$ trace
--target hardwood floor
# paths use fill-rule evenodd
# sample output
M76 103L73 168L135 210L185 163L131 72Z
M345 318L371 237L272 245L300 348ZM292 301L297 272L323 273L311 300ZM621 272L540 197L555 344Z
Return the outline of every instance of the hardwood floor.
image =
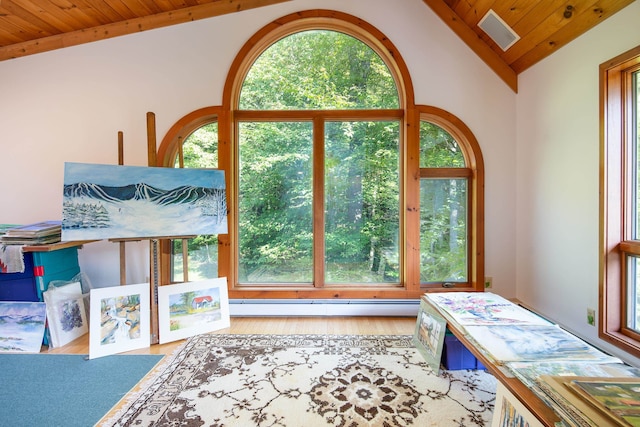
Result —
M231 327L212 332L218 334L322 334L345 335L351 334L358 335L413 335L417 319L413 317L359 317L231 317ZM87 334L82 337L62 347L51 349L44 347L41 352L55 354L89 354L89 335ZM185 341L181 340L160 345L153 345L148 348L128 352L125 354L169 354Z

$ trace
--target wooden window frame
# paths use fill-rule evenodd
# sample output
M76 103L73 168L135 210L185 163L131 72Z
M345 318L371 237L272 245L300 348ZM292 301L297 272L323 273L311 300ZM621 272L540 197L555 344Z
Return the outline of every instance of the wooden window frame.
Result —
M600 191L600 253L599 308L599 337L635 356L640 358L640 334L627 327L628 308L627 299L627 277L628 256L640 256L640 241L631 239L630 221L633 215L629 201L632 196L630 181L631 176L630 151L637 142L631 140L633 123L630 115L633 109L631 94L631 74L640 70L640 45L600 65L600 156L601 160Z
M453 288L447 287L446 290L474 291L473 290L484 290L484 163L482 153L477 140L469 128L459 118L444 110L435 107L417 106L420 122L428 122L438 126L448 132L457 143L462 152L465 162L465 167L455 168L419 168L421 178L465 178L467 182L467 267L468 278L466 283L455 283ZM432 290L443 289L443 283L422 283L420 287ZM418 136L417 141L419 150L420 139ZM420 280L420 272L418 268L418 280Z
M420 178L419 155L419 120L427 120L442 127L454 137L464 151L468 168L463 168L469 176L470 208L469 237L469 282L456 290L479 291L484 290L484 168L480 147L472 133L463 122L453 115L436 107L422 106L414 104L413 86L407 66L398 51L388 38L374 27L358 18L341 12L326 10L309 10L284 16L263 27L242 47L231 66L224 88L222 106L203 108L186 115L169 130L159 149L158 166L173 167L181 135L186 135L215 118L218 122L219 168L225 171L227 191L229 234L219 236L219 277L227 277L229 285L229 298L237 299L418 299L427 291L450 291L450 288L420 286L419 219L419 192ZM237 188L238 160L237 131L239 122L249 120L296 119L320 122L329 119L379 120L392 119L400 121L401 190L400 199L401 218L400 223L401 280L399 285L377 284L373 285L309 287L303 286L238 286L237 273L238 260L237 245ZM248 71L259 54L282 37L295 32L311 28L341 31L360 39L377 52L390 69L398 89L400 107L396 110L248 111L238 110L240 89ZM168 268L163 268L161 284L167 283Z

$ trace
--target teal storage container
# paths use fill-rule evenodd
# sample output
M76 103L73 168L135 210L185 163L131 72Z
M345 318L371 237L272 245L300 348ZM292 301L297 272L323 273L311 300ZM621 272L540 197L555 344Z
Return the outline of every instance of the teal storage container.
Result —
M61 280L65 281L70 280L80 273L80 269L78 259L77 247L70 247L68 248L42 252L33 252L33 269L37 295L39 301L43 301L43 292L46 291L51 281Z

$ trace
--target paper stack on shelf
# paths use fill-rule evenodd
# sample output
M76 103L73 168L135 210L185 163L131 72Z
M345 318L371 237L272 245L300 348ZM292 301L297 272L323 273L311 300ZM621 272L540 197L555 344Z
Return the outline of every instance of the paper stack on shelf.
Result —
M7 245L35 245L55 243L60 241L61 235L61 221L44 221L36 223L6 229L5 233L0 238L0 243Z
M5 234L7 230L20 226L20 224L0 224L0 237L4 235Z

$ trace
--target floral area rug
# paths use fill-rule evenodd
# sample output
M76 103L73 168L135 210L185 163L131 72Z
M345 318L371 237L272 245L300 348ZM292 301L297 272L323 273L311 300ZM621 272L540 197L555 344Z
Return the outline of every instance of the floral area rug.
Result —
M265 426L300 427L333 426L355 427L362 426L490 426L495 401L496 379L484 371L442 371L436 375L411 342L411 336L323 335L236 335L206 334L192 337L149 376L139 390L125 399L126 404L115 413L108 414L98 426Z

